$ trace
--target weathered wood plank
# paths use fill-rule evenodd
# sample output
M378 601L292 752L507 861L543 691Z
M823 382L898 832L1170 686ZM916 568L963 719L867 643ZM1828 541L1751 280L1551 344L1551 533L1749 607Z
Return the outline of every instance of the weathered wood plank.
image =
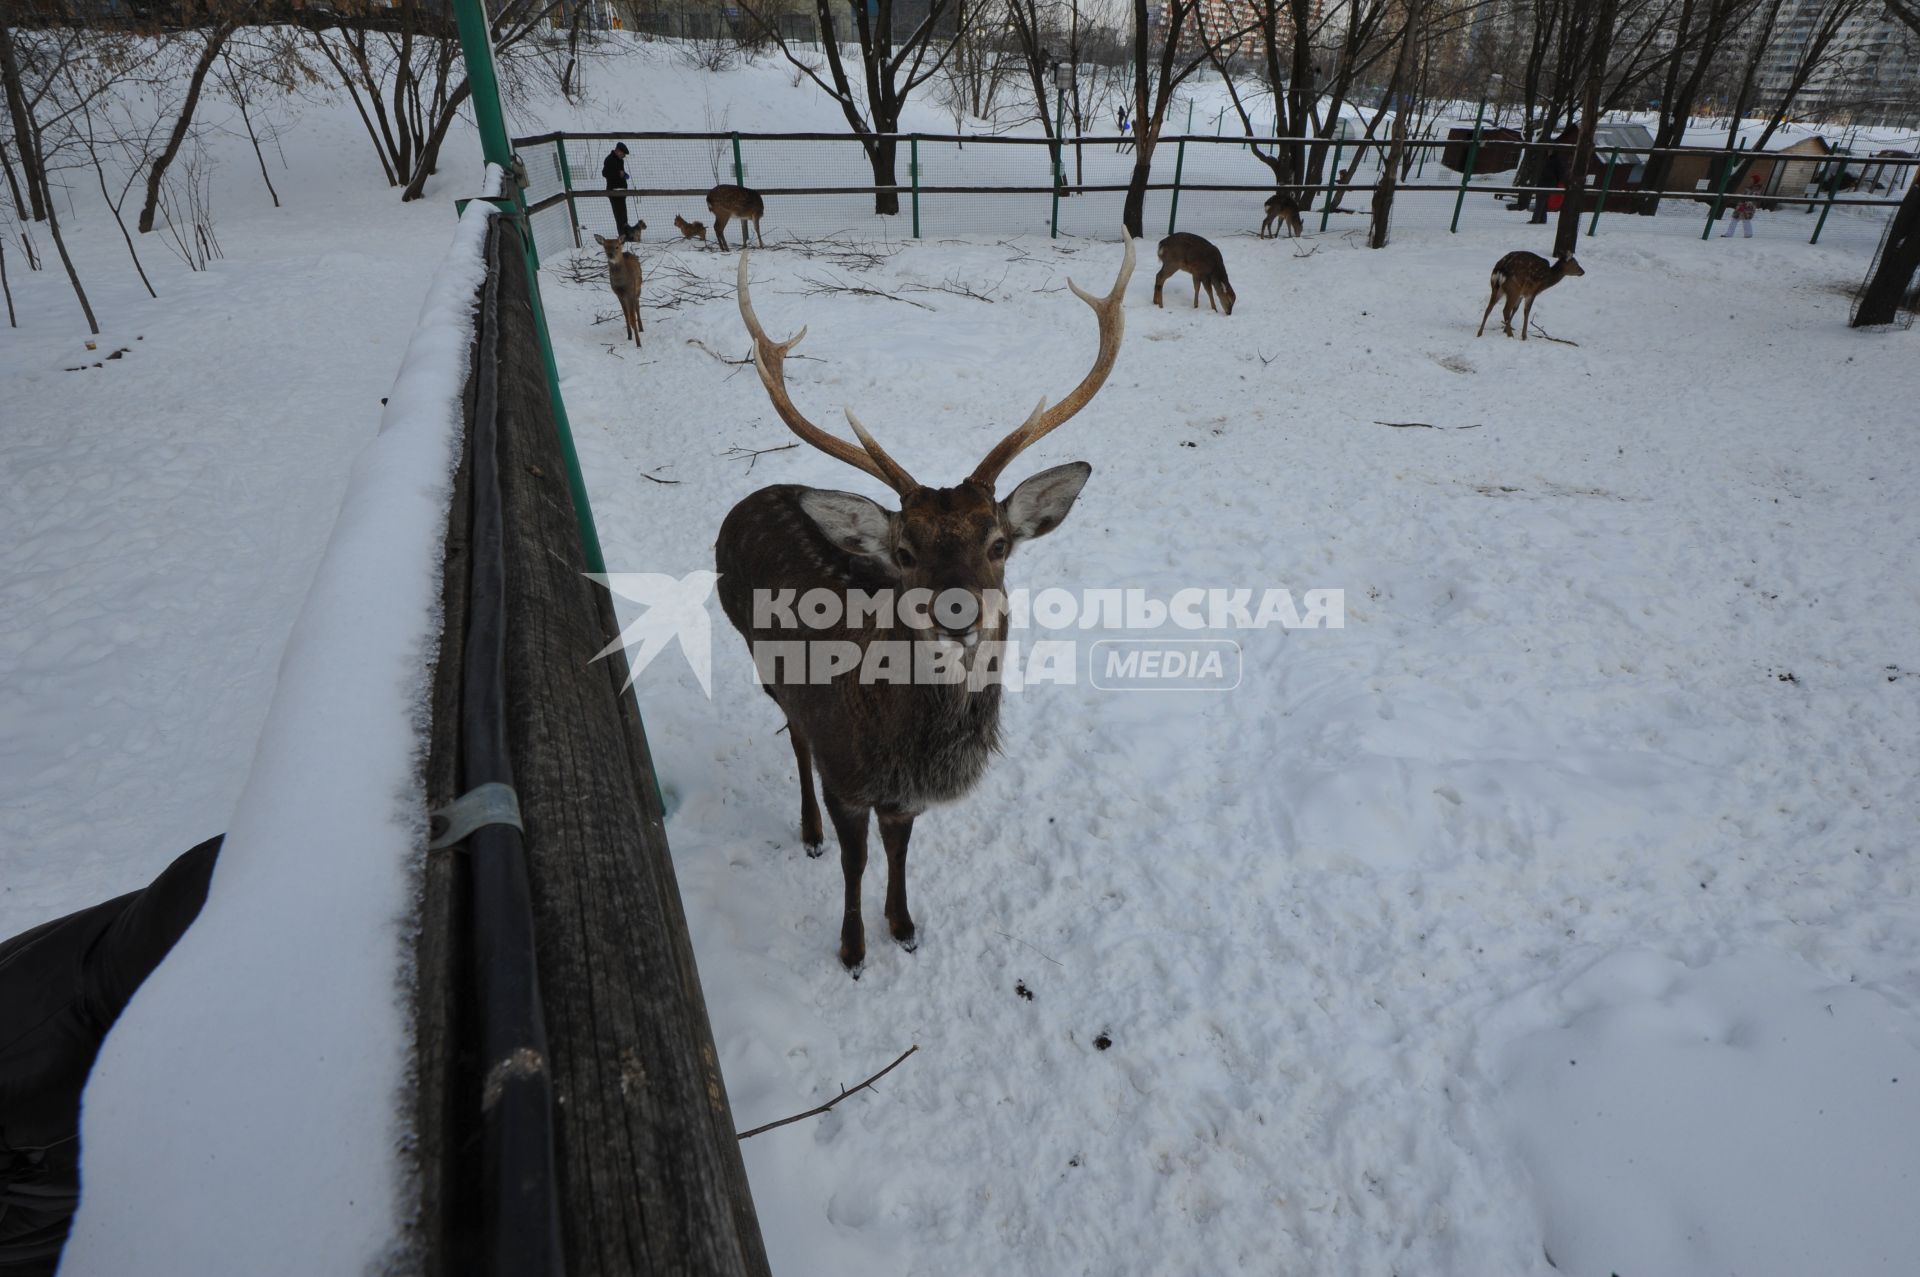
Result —
M634 1273L765 1274L767 1268L674 879L645 736L630 696L621 692L625 662L593 659L617 631L605 592L588 580L535 338L526 275L510 252L501 270L499 379L502 487L508 519L508 720L532 876L539 968L558 1109L558 1149L568 1270L577 1277Z

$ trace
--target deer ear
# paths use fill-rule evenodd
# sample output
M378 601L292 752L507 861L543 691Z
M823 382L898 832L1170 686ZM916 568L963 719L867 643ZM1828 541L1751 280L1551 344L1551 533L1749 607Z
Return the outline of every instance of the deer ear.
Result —
M1023 541L1045 535L1064 521L1093 469L1087 462L1073 462L1046 470L1032 476L1017 486L1001 504L1014 541Z
M863 496L843 491L806 489L799 496L801 508L827 538L843 551L858 556L884 556L890 551L892 537L892 520L888 512L877 503Z

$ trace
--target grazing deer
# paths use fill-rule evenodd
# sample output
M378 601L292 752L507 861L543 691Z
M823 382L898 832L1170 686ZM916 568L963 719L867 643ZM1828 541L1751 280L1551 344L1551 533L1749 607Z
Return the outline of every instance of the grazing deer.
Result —
M1504 296L1503 329L1508 338L1513 336L1511 318L1524 299L1521 340L1526 340L1532 306L1537 295L1569 276L1582 276L1585 272L1571 253L1557 254L1553 264L1536 254L1524 250L1508 253L1497 262L1490 276L1491 294L1476 337L1483 335L1486 322L1495 304Z
M889 868L884 910L892 937L911 952L917 932L906 901L906 856L915 818L930 806L959 799L975 785L999 744L1000 687L997 678L978 679L980 654L998 652L1008 629L1002 599L1006 564L1013 547L1059 527L1092 471L1085 462L1073 462L1041 471L996 500L996 481L1013 458L1084 409L1108 377L1122 341L1124 295L1135 261L1130 238L1116 282L1105 298L1072 287L1096 314L1100 343L1090 372L1052 408L1044 401L955 487L925 488L910 476L847 410L859 446L829 434L803 417L784 387L784 359L806 330L779 344L769 339L750 302L746 254L738 265L738 305L754 344L755 365L778 415L800 439L884 483L898 494L899 510L890 510L862 495L793 485L768 486L746 497L726 515L716 543L718 590L726 615L755 651L765 690L784 713L801 780L801 835L809 856L819 856L824 836L812 781L816 769L841 851L845 904L838 957L855 970L866 955L861 900L870 812L876 813ZM760 614L754 600L805 596L811 589L847 599L850 591L890 591L905 604L916 590L930 591L934 607L875 615L846 609L831 628L796 630ZM959 664L967 674L959 681L862 678L880 640L911 648L916 669L928 654ZM808 673L784 681L761 665L760 643L806 639ZM858 666L820 682L815 656L828 642L862 653Z
M1222 309L1231 316L1235 300L1235 293L1228 279L1222 256L1216 246L1200 236L1182 232L1170 235L1160 241L1157 252L1161 267L1156 276L1153 299L1154 305L1162 306L1163 283L1179 271L1188 271L1194 277L1194 307L1197 307L1202 286L1206 288L1210 309ZM1221 305L1215 305L1217 296Z
M638 346L644 325L641 319L639 302L642 283L642 263L638 257L625 252L627 242L638 242L639 232L645 228L642 222L634 228L629 237L610 239L597 235L593 236L604 251L608 264L610 285L621 306L627 334Z
M749 222L760 245L764 249L764 239L759 225L764 214L764 201L759 193L739 185L721 184L713 187L706 195L706 203L714 220L714 230L721 250L730 251L725 232L729 218L740 218L742 246L746 247L747 238L746 229Z
M1268 198L1264 205L1265 215L1259 234L1261 238L1278 237L1278 224L1284 223L1289 229L1291 238L1300 237L1304 229L1299 205L1291 194L1281 191Z
M677 215L674 218L674 224L684 239L699 239L704 247L707 241L707 229L705 223L696 221L690 222Z

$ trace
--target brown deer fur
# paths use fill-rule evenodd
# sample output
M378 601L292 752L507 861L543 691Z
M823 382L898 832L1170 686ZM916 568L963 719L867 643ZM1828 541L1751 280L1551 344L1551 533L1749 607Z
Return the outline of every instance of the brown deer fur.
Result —
M1183 269L1194 276L1194 307L1197 308L1201 287L1206 288L1210 309L1223 310L1230 316L1235 302L1235 293L1228 279L1222 256L1216 246L1200 236L1182 232L1168 236L1160 241L1157 251L1161 267L1156 276L1153 299L1155 306L1163 306L1162 293L1164 282Z
M641 317L639 300L642 284L642 264L639 258L625 252L625 244L638 241L639 233L645 226L641 222L628 237L611 239L595 235L606 256L609 268L609 284L620 304L627 334L638 346L644 327Z
M760 245L764 249L764 239L759 225L764 214L764 201L759 193L738 185L722 184L713 187L706 195L706 204L714 220L714 231L721 249L730 251L725 232L729 219L740 218L742 246L746 247L746 228L749 222Z
M1261 238L1278 237L1278 224L1286 225L1292 238L1300 237L1304 229L1299 205L1291 195L1283 191L1268 198L1264 206L1265 216L1259 233Z
M707 241L707 229L705 223L697 221L689 222L676 214L674 224L684 239L699 239L704 246Z
M923 488L847 413L859 446L825 432L802 416L785 391L783 360L805 331L782 344L769 340L751 306L745 252L738 268L738 304L753 340L756 367L778 414L802 440L884 482L899 495L896 511L854 493L787 485L766 487L746 497L725 517L715 546L722 609L752 648L762 643L849 642L865 654L875 642L927 645L968 669L1006 635L1005 613L991 604L1004 590L1007 558L1017 544L1049 533L1067 517L1092 468L1077 461L1032 475L1003 499L994 495L998 476L1013 457L1086 406L1111 371L1122 338L1124 293L1135 255L1130 240L1115 288L1103 299L1072 289L1097 313L1101 344L1091 372L1056 406L1043 403L956 487ZM917 932L907 904L905 860L915 818L930 806L959 799L975 785L999 744L1000 687L997 679L861 681L860 666L820 683L764 665L764 689L784 713L801 781L801 835L809 855L819 855L824 834L812 782L816 770L841 850L845 902L838 957L853 970L866 955L860 896L870 815L876 813L889 867L884 910L892 937L911 951ZM958 590L974 601L974 616L926 612L904 619L892 608L879 623L866 614L825 629L783 627L770 612L757 626L754 601L826 588L844 601L849 590L904 592L924 588L934 594Z
M1584 275L1584 271L1572 254L1565 254L1552 264L1536 254L1523 250L1508 253L1497 262L1490 276L1491 295L1475 337L1484 335L1485 325L1494 305L1504 297L1503 324L1505 335L1513 337L1511 321L1515 311L1524 302L1520 340L1526 340L1532 306L1537 295L1556 284L1564 277Z

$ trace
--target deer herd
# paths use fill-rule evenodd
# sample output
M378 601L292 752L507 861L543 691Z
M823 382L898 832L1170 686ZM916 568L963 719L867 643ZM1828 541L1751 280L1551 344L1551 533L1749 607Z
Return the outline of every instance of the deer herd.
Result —
M723 519L714 548L722 609L754 653L763 688L783 716L799 775L801 840L810 858L824 851L821 799L839 845L845 895L838 956L857 977L867 952L860 897L871 824L876 818L887 864L884 912L891 938L911 952L919 937L907 900L906 861L915 821L927 808L959 799L975 787L1000 744L1000 679L873 680L861 676L865 660L830 677L769 678L759 659L759 646L794 637L761 601L816 592L898 596L924 590L943 605L897 616L848 608L832 625L807 631L808 638L868 653L875 644L901 639L934 649L966 674L1007 636L1007 617L993 602L1005 596L1007 564L1018 545L1048 534L1065 522L1093 469L1082 461L1041 469L998 496L1001 475L1020 454L1083 410L1105 383L1116 362L1124 329L1124 298L1135 264L1134 242L1127 237L1116 279L1101 297L1068 285L1094 312L1099 344L1090 369L1057 404L1041 401L1027 420L1000 439L966 478L951 486L928 486L915 479L847 409L853 443L813 423L792 400L785 382L785 361L807 330L778 342L769 337L751 303L747 230L761 245L762 196L744 187L720 184L705 197L720 251L729 251L724 227L737 218L742 242L736 276L738 309L752 344L752 360L775 412L799 440L891 489L892 507L852 492L790 484L765 486L742 499ZM1181 270L1193 276L1195 309L1204 289L1212 308L1231 316L1236 298L1219 247L1197 235L1177 232L1160 241L1152 302L1161 307L1164 284ZM1504 299L1503 327L1511 337L1513 312L1522 306L1522 341L1536 295L1565 278L1585 273L1570 253L1550 262L1530 252L1511 252L1496 263L1479 337L1495 304ZM639 221L630 236L599 238L630 338L640 342L641 261L625 250L646 227ZM1299 206L1284 192L1266 201L1261 238L1303 230ZM681 238L706 243L707 226L674 217Z

